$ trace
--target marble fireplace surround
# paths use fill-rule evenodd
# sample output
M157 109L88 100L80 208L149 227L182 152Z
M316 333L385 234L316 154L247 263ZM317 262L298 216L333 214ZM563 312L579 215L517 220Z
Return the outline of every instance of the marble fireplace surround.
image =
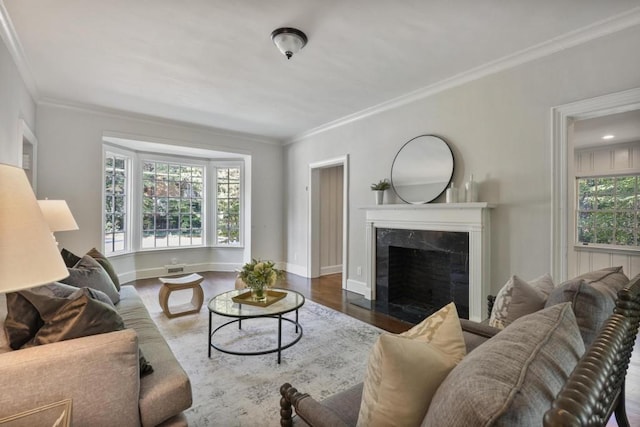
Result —
M480 321L486 318L486 298L489 292L490 270L490 209L495 206L481 201L477 203L457 203L451 204L439 203L415 205L396 204L382 205L366 208L366 281L371 300L376 300L376 228L394 229L466 232L469 238L469 320Z

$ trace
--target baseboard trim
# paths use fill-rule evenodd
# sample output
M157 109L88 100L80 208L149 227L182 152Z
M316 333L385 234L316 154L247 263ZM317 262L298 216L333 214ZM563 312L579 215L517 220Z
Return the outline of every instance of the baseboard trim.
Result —
M370 300L372 296L371 289L366 286L368 285L364 282L356 281L348 278L347 283L347 290L361 295Z
M342 273L342 265L331 265L333 266L329 266L321 267L320 271L320 275L322 276L327 275L339 273Z
M307 269L305 266L295 265L297 264L286 263L284 268L287 272L303 277L308 278Z
M216 271L227 272L235 271L240 269L241 265L234 263L200 263L196 264L189 264L184 266L184 270L181 272L173 274L169 274L164 266L154 268L131 271L119 274L118 277L121 283L127 283L136 280L152 278L165 277L176 275L183 275L198 272Z

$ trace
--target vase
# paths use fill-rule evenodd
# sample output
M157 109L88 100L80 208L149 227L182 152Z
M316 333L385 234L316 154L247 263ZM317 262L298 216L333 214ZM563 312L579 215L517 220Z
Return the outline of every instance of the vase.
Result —
M252 287L251 290L252 300L256 302L260 302L261 303L266 302L267 298L267 293L268 289L265 285L265 287Z
M374 190L376 205L382 205L383 203L384 195L384 191L376 190Z

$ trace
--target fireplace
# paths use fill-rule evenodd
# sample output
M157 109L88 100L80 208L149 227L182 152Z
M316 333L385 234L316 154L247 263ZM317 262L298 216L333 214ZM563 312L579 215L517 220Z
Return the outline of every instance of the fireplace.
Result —
M489 213L492 206L486 203L470 203L450 204L439 203L420 205L384 205L367 208L366 215L367 274L366 281L359 289L371 307L412 323L416 323L453 300L461 317L479 321L486 318L486 298L488 294L490 275L490 222Z
M469 318L469 244L468 232L454 232L376 228L376 309L412 323L417 323L450 302L455 302L460 317Z

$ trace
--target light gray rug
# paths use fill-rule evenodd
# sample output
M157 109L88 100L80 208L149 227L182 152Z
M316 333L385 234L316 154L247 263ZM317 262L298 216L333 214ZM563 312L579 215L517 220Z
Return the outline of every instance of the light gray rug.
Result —
M193 406L186 413L190 426L279 426L279 387L285 382L289 382L301 391L310 394L317 399L322 399L362 381L369 351L382 330L308 300L298 313L304 332L302 339L292 347L283 351L280 365L276 363L277 354L254 356L237 356L225 354L212 349L211 359L207 357L208 311L205 304L199 314L169 319L154 307L149 307L153 318L191 380L193 393ZM216 343L237 349L254 349L275 348L277 333L277 319L254 319L243 322L243 331L238 330L237 325L229 326L214 336ZM290 342L293 335L293 325L283 321L283 342ZM214 315L214 327L230 320ZM293 312L286 317L295 317Z

